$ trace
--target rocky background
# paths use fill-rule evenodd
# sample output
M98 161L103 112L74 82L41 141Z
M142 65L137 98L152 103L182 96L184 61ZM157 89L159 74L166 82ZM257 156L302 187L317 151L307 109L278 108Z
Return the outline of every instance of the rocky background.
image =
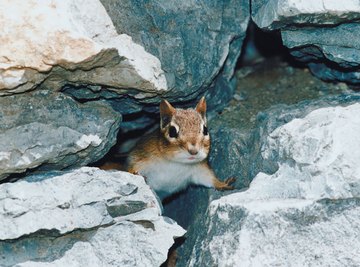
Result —
M257 0L247 1L189 1L65 0L41 1L0 0L0 23L4 26L0 36L0 149L0 266L159 266L166 261L169 249L177 239L178 266L358 266L360 249L359 201L360 197L359 140L356 135L360 131L358 86L360 82L360 4L358 0L334 1ZM163 97L179 107L193 106L202 95L206 96L209 106L209 121L212 137L211 164L220 178L237 177L236 191L223 193L203 188L191 188L162 205L141 177L118 171L104 171L94 167L116 144L121 145L131 133L140 133L157 124L158 104ZM270 48L281 42L282 57L264 58L260 47ZM257 39L255 35L271 37Z

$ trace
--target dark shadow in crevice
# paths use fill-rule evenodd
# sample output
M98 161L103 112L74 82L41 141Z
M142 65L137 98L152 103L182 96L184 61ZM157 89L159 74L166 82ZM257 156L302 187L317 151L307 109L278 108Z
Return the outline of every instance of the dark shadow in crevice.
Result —
M295 60L293 56L290 54L290 50L285 46L283 44L280 30L266 31L261 29L252 21L250 21L242 48L242 53L237 62L236 69L257 65L262 63L263 61L268 60L275 59L283 61L294 67L304 68L307 66L303 63Z

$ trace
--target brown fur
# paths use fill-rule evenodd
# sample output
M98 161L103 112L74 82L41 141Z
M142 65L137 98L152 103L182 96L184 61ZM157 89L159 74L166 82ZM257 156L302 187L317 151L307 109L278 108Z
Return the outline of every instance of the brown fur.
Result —
M210 138L205 139L201 134L202 130L200 127L202 120L200 114L193 109L176 109L175 113L171 122L179 126L179 138L172 140L167 137L171 124L169 124L159 131L154 132L142 138L137 144L130 154L128 164L129 162L128 169L136 173L136 167L134 170L134 165L143 161L151 160L151 158L158 157L164 157L170 159L174 153L181 149L187 150L190 144L204 147L207 153L210 151Z
M171 159L178 150L204 149L207 155L210 149L210 135L204 136L203 133L203 125L206 125L206 102L203 97L199 102L195 109L176 109L172 107L170 103L165 100L161 101L160 108L161 122L159 130L143 137L137 144L130 154L128 160L128 171L137 174L140 167L143 163L162 158ZM218 180L205 159L204 162L200 163L203 168L207 169L209 174L213 182L213 186L219 190L229 190L234 188L230 184L234 182L235 178L230 178L223 182ZM169 134L169 130L172 125L178 128L178 138L170 138Z

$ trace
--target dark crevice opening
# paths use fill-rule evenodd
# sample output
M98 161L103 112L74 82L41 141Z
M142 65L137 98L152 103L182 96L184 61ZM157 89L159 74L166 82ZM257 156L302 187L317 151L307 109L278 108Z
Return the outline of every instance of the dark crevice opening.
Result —
M295 58L290 54L290 50L285 46L283 44L280 30L267 31L261 29L250 19L246 35L242 48L242 52L237 62L236 69L239 69L245 67L254 66L260 64L265 61L274 59L286 62L290 65L294 67L304 68L307 66L303 63L295 60Z

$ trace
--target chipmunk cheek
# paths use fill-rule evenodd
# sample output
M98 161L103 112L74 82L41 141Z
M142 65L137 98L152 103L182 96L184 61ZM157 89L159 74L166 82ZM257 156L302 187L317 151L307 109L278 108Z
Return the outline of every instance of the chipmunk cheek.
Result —
M210 145L210 139L204 139L203 142L203 146L205 149L209 149Z

